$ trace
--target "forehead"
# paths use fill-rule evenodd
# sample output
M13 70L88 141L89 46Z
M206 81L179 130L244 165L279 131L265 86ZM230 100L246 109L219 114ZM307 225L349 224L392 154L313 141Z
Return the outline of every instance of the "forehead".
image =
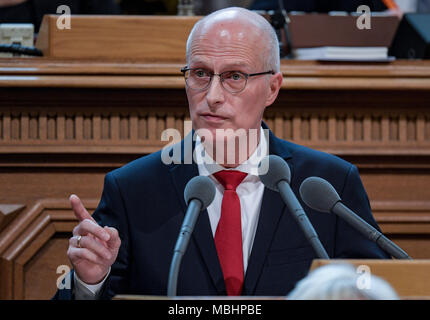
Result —
M240 21L229 21L221 20L219 21L213 21L209 24L205 24L196 30L191 42L189 55L190 63L196 61L206 63L212 63L217 59L222 60L226 64L242 66L260 64L262 60L262 41L261 37L262 32L254 25Z

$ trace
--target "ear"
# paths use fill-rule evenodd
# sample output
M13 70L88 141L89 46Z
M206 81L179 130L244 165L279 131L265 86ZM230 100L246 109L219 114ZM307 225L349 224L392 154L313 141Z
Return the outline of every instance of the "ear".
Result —
M270 79L269 90L267 97L265 106L267 107L271 105L275 100L277 97L282 84L283 78L282 74L283 73L279 72L273 75L272 75Z

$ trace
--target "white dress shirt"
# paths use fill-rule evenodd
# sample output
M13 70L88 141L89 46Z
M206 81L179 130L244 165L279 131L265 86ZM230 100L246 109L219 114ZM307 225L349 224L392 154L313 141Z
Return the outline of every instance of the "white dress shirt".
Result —
M199 152L195 152L195 158L200 176L209 176L213 181L216 187L216 192L214 200L207 208L209 218L213 236L215 236L216 229L221 215L221 207L224 188L216 179L213 174L222 170L237 170L248 174L236 190L240 200L241 210L242 243L243 249L243 256L244 274L246 274L249 259L258 223L264 190L264 185L260 180L258 176L258 165L263 158L268 154L268 138L267 131L260 128L260 142L252 155L245 162L234 168L227 169L215 163L208 153L203 155ZM105 280L111 271L110 270L103 281L95 285L88 285L81 281L75 273L74 281L75 287L75 299L92 299L98 294ZM200 137L197 135L195 150L204 150L201 144Z
M215 236L216 229L221 215L221 207L224 189L222 185L212 174L222 170L234 170L243 172L248 174L236 190L240 200L241 212L242 241L243 251L243 255L244 275L246 271L251 252L259 217L264 189L264 185L260 180L258 176L258 164L268 153L268 147L267 138L264 134L264 130L260 128L260 142L253 154L244 162L235 168L227 169L215 163L207 153L205 156L206 160L210 158L209 164L204 163L202 155L197 151L195 156L200 176L209 176L213 181L216 187L216 192L214 200L207 208L209 218L213 236ZM199 150L200 139L197 136L195 149Z

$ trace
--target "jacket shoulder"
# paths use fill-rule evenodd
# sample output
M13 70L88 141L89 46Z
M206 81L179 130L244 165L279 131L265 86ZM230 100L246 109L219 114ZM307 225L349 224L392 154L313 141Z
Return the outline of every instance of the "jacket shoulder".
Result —
M307 167L311 166L315 166L321 169L329 169L344 170L349 171L352 165L351 163L335 155L325 152L314 149L288 141L278 138L277 144L279 144L278 148L281 148L288 151L295 165L303 166Z
M169 165L164 164L161 160L161 151L157 151L157 152L141 157L128 163L123 166L112 171L108 173L108 176L112 176L119 180L124 180L129 181L138 180L142 181L142 179L153 181L159 176L164 174L168 171Z
M282 147L287 149L290 156L286 160L290 167L291 171L292 186L297 187L301 185L302 181L309 177L313 176L322 178L330 182L338 191L343 190L344 184L350 173L356 167L349 162L335 155L324 152L283 140L281 140Z

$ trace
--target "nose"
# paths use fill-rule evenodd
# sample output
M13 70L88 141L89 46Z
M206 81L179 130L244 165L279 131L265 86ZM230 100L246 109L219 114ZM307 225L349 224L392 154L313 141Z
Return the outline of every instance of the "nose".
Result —
M224 90L221 84L221 80L219 76L214 75L212 79L212 81L206 95L206 99L209 107L211 108L215 108L223 103L225 98L224 94Z

